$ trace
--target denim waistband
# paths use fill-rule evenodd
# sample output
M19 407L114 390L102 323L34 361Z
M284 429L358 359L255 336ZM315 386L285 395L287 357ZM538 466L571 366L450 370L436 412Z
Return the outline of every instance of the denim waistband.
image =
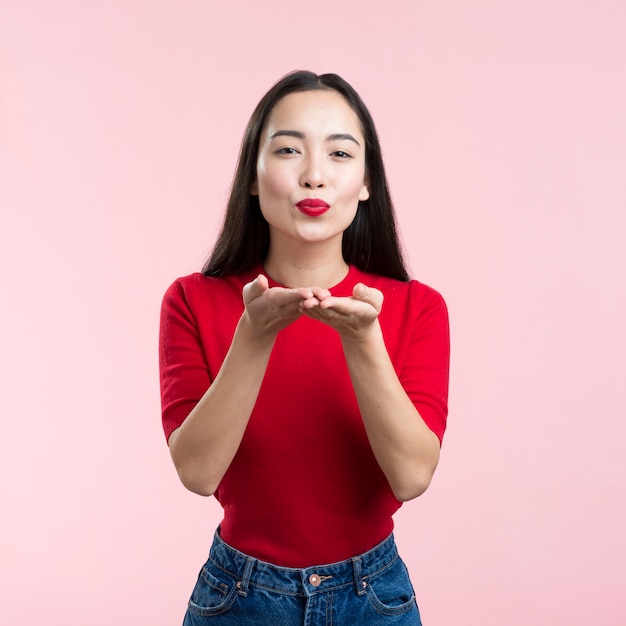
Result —
M239 593L246 595L249 585L288 595L297 595L310 596L352 585L359 596L366 592L368 580L392 565L398 557L396 545L392 534L385 540L365 553L340 562L304 568L293 568L277 566L251 557L226 544L220 537L218 528L210 552L209 561L238 580L237 585Z

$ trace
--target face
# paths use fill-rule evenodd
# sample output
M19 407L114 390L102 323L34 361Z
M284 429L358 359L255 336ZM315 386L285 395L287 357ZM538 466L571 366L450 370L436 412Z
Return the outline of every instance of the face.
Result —
M261 135L257 164L256 179L251 192L259 196L260 208L270 227L270 245L274 246L279 242L315 243L332 241L341 246L342 234L355 217L359 202L369 198L365 169L365 142L358 116L340 94L330 89L292 93L279 100L271 112Z

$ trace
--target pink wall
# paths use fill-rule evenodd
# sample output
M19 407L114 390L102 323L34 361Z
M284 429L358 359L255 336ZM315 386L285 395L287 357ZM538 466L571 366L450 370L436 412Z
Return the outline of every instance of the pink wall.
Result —
M363 2L110 1L0 1L0 174L2 302L0 331L3 441L1 456L0 624L177 625L221 511L215 502L186 493L177 481L160 428L156 349L160 298L172 279L200 268L219 222L245 120L263 91L284 72L300 67L341 73L358 88L377 120L404 240L415 276L443 291L450 306L453 346L450 425L438 474L429 492L397 514L397 535L412 574L426 626L619 625L626 623L625 327L626 91L626 5L616 0L574 0L386 2L373 9Z

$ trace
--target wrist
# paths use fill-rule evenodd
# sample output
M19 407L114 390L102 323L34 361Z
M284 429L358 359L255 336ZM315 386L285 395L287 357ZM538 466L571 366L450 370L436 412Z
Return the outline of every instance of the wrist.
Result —
M267 349L271 350L275 341L277 333L274 329L261 327L252 322L248 314L245 309L236 327L234 340L236 339L241 342L259 349Z
M361 350L359 349L369 350L375 347L382 342L384 346L382 331L378 319L375 319L372 324L364 328L352 329L343 329L340 333L341 340L345 350Z

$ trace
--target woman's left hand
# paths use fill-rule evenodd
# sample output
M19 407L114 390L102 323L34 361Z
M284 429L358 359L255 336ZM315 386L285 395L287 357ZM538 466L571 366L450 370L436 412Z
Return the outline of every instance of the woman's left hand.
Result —
M368 287L360 282L353 287L353 295L349 297L333 297L328 290L315 287L311 289L315 297L301 301L300 309L303 314L327 324L336 330L345 339L357 340L366 339L378 325L377 320L383 304L384 296L378 289Z
M426 424L400 382L387 350L378 318L383 305L383 294L378 290L357 282L350 297L334 297L326 289L312 288L313 297L300 301L300 310L303 314L327 324L339 333L352 383L368 438L374 454L396 498L403 502L419 495L428 487L439 458L439 440Z

